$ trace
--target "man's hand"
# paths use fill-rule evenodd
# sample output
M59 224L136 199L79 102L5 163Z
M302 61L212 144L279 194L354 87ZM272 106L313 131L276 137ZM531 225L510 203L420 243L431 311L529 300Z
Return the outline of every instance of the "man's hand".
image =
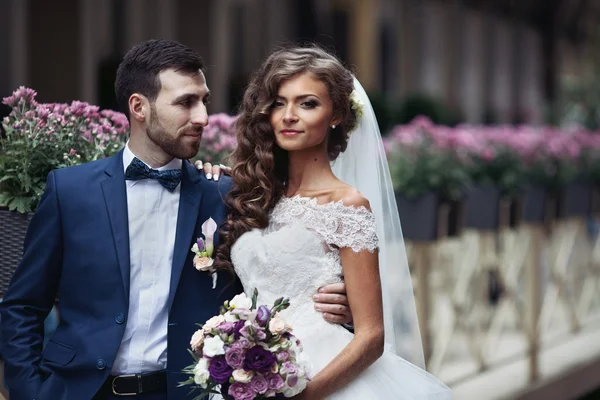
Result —
M351 324L353 320L346 293L346 288L344 283L337 283L324 286L316 293L313 296L315 310L322 312L325 319L330 322L341 324Z
M207 179L211 179L218 182L221 172L227 175L231 175L231 168L221 164L219 165L213 165L207 162L203 164L201 160L194 161L195 168L199 171L205 173Z

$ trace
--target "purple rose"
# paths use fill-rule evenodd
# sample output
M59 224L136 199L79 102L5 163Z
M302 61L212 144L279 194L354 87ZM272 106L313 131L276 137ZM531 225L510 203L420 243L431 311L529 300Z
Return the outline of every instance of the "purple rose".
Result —
M252 325L246 325L240 330L240 334L245 337L248 338L255 338L258 340L265 340L266 338L266 334L263 328L258 325L254 323L250 324Z
M220 355L219 356L213 357L210 362L209 368L210 377L217 383L222 384L228 381L233 371L233 369L228 365L226 360L224 356Z
M269 388L269 385L267 380L264 376L260 374L256 374L251 381L250 384L253 391L260 394L264 394Z
M270 373L266 375L266 379L271 390L279 390L284 387L285 382L281 376L278 374Z
M237 340L241 335L240 330L244 327L245 321L241 320L235 323L233 331L234 335L234 338Z
M228 390L228 394L236 400L253 400L256 394L251 388L250 384L237 382L231 384Z
M290 375L297 375L298 373L298 369L296 365L293 363L288 361L283 363L280 371L285 374Z
M225 358L228 364L234 369L239 369L243 366L245 355L244 349L240 348L236 348L232 347L233 348L228 349L225 354Z
M276 363L276 359L274 355L260 346L255 346L248 350L244 362L244 368L249 371L255 371L263 373L269 372L272 366Z
M251 347L251 342L247 339L243 337L241 337L235 341L232 346L232 348L234 348L247 349Z
M276 356L278 361L280 362L284 362L288 360L290 355L289 354L287 351L281 351L276 354Z
M229 335L229 334L233 333L235 325L233 322L222 322L217 328L219 331L225 333Z
M268 307L264 306L264 305L259 307L257 311L256 320L259 324L259 325L264 327L266 324L270 316L270 312L268 308Z

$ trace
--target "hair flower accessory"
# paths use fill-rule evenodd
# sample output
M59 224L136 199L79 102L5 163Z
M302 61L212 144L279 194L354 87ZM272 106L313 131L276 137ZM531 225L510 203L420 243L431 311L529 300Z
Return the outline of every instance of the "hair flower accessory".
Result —
M354 113L356 117L356 123L354 127L350 131L354 130L358 127L359 121L363 116L365 103L361 100L357 91L353 90L350 95L350 108Z
M197 238L196 243L192 246L191 250L195 255L193 262L194 267L199 271L206 271L211 272L213 280L213 290L216 286L217 280L217 274L213 265L214 261L212 257L214 249L214 234L217 229L217 224L211 217L203 223L201 228L204 238Z

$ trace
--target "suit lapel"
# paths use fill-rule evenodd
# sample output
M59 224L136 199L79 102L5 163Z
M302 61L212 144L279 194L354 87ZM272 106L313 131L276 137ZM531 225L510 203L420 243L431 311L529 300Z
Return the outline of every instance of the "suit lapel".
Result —
M180 198L176 229L176 233L173 257L168 305L170 311L174 297L185 262L190 254L192 240L196 227L201 204L202 194L198 183L201 177L190 164L184 161L182 167L182 176Z
M126 188L123 165L123 151L121 151L112 157L105 171L107 179L101 182L101 185L106 206L112 231L115 249L122 277L126 298L129 299L130 269L129 238L127 200Z

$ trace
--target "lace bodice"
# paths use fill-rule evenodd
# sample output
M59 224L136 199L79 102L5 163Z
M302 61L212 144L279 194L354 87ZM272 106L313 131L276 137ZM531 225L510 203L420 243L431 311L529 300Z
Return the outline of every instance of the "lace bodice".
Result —
M364 207L345 206L342 201L323 204L318 204L314 198L296 196L289 198L282 198L270 213L270 225L264 230L255 229L242 235L233 246L231 254L234 267L248 295L256 288L259 290L259 304L270 304L279 297L290 297L291 305L286 313L289 318L296 319L302 315L306 316L314 314L311 297L320 286L341 281L343 274L339 250L346 247L358 252L365 250L373 252L378 245L374 215Z

